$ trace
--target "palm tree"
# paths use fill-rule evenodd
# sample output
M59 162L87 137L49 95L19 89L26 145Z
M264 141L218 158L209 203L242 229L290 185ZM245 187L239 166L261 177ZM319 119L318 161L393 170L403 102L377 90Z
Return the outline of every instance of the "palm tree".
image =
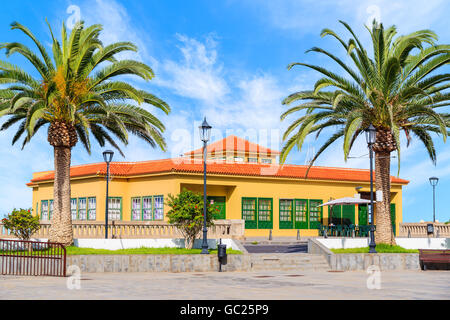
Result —
M330 127L336 130L321 147L312 159L310 165L331 145L342 138L345 161L356 139L372 123L376 129L376 142L373 147L375 154L375 169L376 189L383 192L383 201L376 204L376 243L395 244L390 218L390 153L397 150L400 171L400 131L405 133L408 145L413 135L423 143L432 161L436 164L436 154L431 134L441 135L445 142L450 120L449 114L439 112L439 108L450 105L450 95L447 89L450 87L450 73L439 73L441 67L450 62L450 45L436 45L437 37L435 33L429 30L422 30L398 37L395 25L386 30L374 20L372 29L367 28L371 37L374 57L370 57L360 41L347 23L340 21L351 35L347 43L331 29L323 29L321 36L330 36L337 40L345 50L351 63L347 63L328 51L315 47L307 51L324 54L344 70L343 75L332 72L323 67L304 63L292 63L287 67L304 66L316 71L323 76L316 82L313 90L298 92L291 95L282 102L286 105L297 104L281 115L282 121L290 114L299 114L286 130L283 138L285 142L281 156L282 163L295 145L301 150L304 139L311 134L315 134L316 138ZM324 88L331 89L324 92Z
M116 60L117 54L129 51L136 52L138 47L129 42L119 42L104 46L98 38L102 30L102 25L84 26L84 22L78 22L69 35L63 23L62 30L61 44L54 36L51 28L53 59L31 31L16 21L10 26L21 31L32 40L40 54L35 53L22 43L14 42L1 44L0 49L6 49L6 57L18 53L31 63L39 77L35 78L20 67L0 60L0 83L4 86L0 91L0 116L9 116L0 129L5 130L19 122L17 131L12 141L13 145L23 136L22 149L39 130L48 125L48 141L54 150L55 177L54 182L54 212L50 233L50 240L69 245L73 240L70 204L71 191L70 182L71 149L80 141L87 151L91 152L90 133L102 148L107 142L124 155L116 141L127 145L130 133L148 142L152 147L159 147L164 150L166 145L162 134L165 129L161 121L140 105L150 104L168 114L171 108L159 98L124 81L116 80L117 76L132 75L147 80L153 79L154 74L151 68L143 63L132 60Z

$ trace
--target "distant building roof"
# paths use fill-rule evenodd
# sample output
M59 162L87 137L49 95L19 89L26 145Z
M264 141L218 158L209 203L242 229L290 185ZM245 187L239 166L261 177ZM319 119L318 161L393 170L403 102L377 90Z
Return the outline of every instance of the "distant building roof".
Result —
M263 154L268 156L273 155L278 155L281 153L279 151L270 149L236 136L231 135L221 140L212 143L207 146L207 153L221 153L224 151L238 152ZM196 150L184 153L185 156L193 155L202 154L203 150L202 148Z
M265 177L288 178L304 179L308 168L306 165L275 165L255 163L233 163L208 161L207 166L207 174ZM183 158L178 158L174 159L156 160L140 162L114 162L110 164L110 172L112 176L129 177L150 174L167 173L171 172L176 173L203 173L203 165L202 161ZM370 170L358 169L324 167L312 166L307 177L308 180L324 180L343 181L370 182ZM106 176L106 163L97 163L75 166L71 167L71 178L89 176ZM55 172L51 171L37 176L26 185L31 186L36 183L53 181ZM410 181L391 176L391 182L398 184L408 184Z

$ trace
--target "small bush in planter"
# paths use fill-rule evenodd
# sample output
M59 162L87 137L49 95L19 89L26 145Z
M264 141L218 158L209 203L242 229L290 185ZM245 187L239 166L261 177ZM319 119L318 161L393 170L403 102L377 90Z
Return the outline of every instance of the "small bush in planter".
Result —
M31 210L19 209L20 210L14 209L7 217L2 220L4 227L17 237L22 240L29 240L34 233L38 231L40 227L40 223L39 216L32 216Z
M193 249L195 237L199 234L203 227L204 220L203 215L203 195L188 190L184 190L176 196L169 195L166 204L171 208L167 214L168 220L169 223L175 225L183 235L185 239L185 249ZM208 202L207 203L206 218L208 228L213 225L214 214L219 210Z

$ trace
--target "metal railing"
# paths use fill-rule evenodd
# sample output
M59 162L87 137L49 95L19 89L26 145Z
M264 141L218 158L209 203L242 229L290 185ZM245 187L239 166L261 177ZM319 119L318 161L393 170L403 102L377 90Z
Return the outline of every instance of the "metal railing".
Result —
M0 239L0 275L34 276L49 276L66 277L66 250L64 246L58 243L44 242Z

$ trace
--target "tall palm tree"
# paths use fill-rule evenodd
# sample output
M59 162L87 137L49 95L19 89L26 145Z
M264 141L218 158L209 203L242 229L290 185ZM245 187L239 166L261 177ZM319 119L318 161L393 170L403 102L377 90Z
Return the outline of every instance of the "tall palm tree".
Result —
M98 38L102 30L102 25L84 26L84 22L78 22L69 35L63 23L60 43L54 36L51 28L53 59L31 31L15 21L11 26L21 31L32 40L40 54L35 53L22 43L14 42L1 44L0 49L6 49L6 57L16 53L24 57L34 68L38 76L36 79L22 68L0 60L0 83L4 85L0 92L0 116L9 116L0 129L5 130L19 122L17 131L12 141L13 145L23 136L22 149L41 128L48 127L48 141L54 150L54 165L55 169L54 188L54 212L50 233L50 240L69 245L73 240L70 204L71 191L70 182L71 149L80 141L87 151L91 152L90 133L102 148L107 142L123 154L117 142L128 143L130 133L146 141L153 147L159 147L164 150L166 145L162 134L165 129L163 123L140 104L149 104L168 114L171 109L165 102L148 92L138 89L123 79L118 81L117 76L130 75L149 80L155 77L152 69L143 63L132 60L116 60L117 54L129 51L136 52L138 47L129 42L119 42L104 46Z
M437 37L435 33L429 30L422 30L402 36L397 36L396 26L392 26L386 29L375 21L371 29L367 28L370 34L372 42L373 56L369 55L356 35L347 23L340 21L350 34L350 39L346 42L331 29L323 29L321 36L331 36L341 44L349 58L350 64L328 51L315 47L307 51L319 53L328 57L343 70L342 74L335 73L323 67L304 63L292 63L287 67L303 66L314 70L324 76L315 83L314 89L295 93L284 99L283 104L288 105L297 104L281 115L282 120L292 114L299 114L285 131L284 136L285 143L282 150L281 162L285 161L286 157L295 145L300 149L307 135L315 134L317 138L327 128L336 128L335 133L328 138L312 159L311 164L331 145L342 138L345 161L356 139L372 123L376 129L376 142L373 147L375 154L375 169L376 189L383 192L382 202L376 203L376 243L395 244L390 215L390 159L392 151L397 151L400 169L400 132L403 131L409 144L413 135L423 143L432 161L436 163L436 154L431 134L435 133L446 140L450 123L449 113L439 113L440 108L450 105L450 73L440 73L442 67L450 62L450 45L436 45Z

